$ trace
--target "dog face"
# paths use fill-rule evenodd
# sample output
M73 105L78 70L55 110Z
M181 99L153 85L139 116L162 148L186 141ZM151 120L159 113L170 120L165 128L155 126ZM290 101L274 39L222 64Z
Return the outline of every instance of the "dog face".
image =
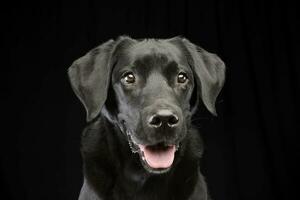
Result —
M176 148L178 148L180 142L185 136L190 116L190 100L194 85L193 73L181 51L174 45L163 41L151 40L146 40L142 42L134 43L117 53L118 58L112 73L112 85L118 109L118 120L123 125L122 129L126 131L134 147L141 157L142 162L147 169L153 172L159 171L160 172L170 168L173 162Z
M215 101L224 81L224 63L215 55L207 52L184 39L178 37L165 40L148 39L144 40L135 40L128 37L122 37L115 41L111 40L101 45L78 60L70 67L69 74L73 89L86 108L88 121L95 119L101 113L113 123L118 125L122 132L127 135L132 151L139 153L141 162L147 171L154 173L163 173L170 169L176 158L176 151L188 132L191 116L195 110L200 98L211 113L215 114Z

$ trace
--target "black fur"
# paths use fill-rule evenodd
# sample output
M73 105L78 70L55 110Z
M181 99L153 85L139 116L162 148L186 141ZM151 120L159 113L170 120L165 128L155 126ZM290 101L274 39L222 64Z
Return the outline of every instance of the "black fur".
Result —
M135 40L128 37L120 37L115 41L111 40L101 45L76 61L69 69L69 75L72 86L76 94L86 108L88 125L83 132L81 149L84 165L84 182L79 200L169 200L205 200L209 199L205 181L200 172L199 163L203 151L203 147L200 135L191 125L191 116L195 111L200 99L212 114L216 115L215 106L215 101L223 85L225 76L225 68L223 62L216 56L194 45L187 40L179 37L163 40ZM149 169L142 159L142 155L139 145L152 145L161 143L179 145L173 164L167 170ZM162 110L171 111L178 119L174 127L167 126L155 127L149 125L149 120ZM124 83L124 70L133 73L136 81L132 84ZM189 79L184 83L177 83L177 76L183 71Z

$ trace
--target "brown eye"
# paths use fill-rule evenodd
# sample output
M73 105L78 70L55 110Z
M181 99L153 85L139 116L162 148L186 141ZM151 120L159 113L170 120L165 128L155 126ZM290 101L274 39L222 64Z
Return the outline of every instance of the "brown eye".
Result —
M124 82L127 84L131 84L135 82L135 77L132 72L127 72L129 73L126 73L123 77Z
M177 82L180 83L185 83L187 80L188 79L186 73L182 72L180 72L177 77Z

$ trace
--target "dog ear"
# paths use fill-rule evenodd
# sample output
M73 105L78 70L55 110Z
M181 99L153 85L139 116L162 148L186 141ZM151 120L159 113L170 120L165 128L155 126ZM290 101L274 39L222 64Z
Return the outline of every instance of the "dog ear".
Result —
M213 115L217 116L215 105L216 100L224 84L225 78L225 65L223 61L215 54L210 53L206 51L200 47L196 46L186 39L182 39L182 40L190 55L190 58L188 58L189 65L192 67L196 81L198 98L201 97L203 102L206 107Z
M68 74L71 85L76 95L80 100L84 106L86 110L87 114L87 121L90 121L96 117L99 113L103 105L106 100L110 79L111 63L110 64L111 53L115 44L115 40L110 40L106 42L88 52L87 54L73 62L71 66L68 70Z
M120 36L116 41L110 40L91 50L87 54L80 58L75 61L68 70L68 74L73 90L84 106L86 110L87 114L86 118L88 122L94 119L100 113L103 106L107 98L108 90L110 83L111 72L113 67L114 61L114 56L119 46L125 46L126 41L128 43L134 40L127 36Z

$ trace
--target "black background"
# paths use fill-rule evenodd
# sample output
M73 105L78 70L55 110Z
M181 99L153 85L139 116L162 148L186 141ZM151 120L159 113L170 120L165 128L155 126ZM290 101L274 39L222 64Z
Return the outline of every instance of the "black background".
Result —
M270 2L258 0L250 1L229 0L225 1L214 0L182 1L177 0L159 1L148 0L144 1L127 0L122 2L93 0L65 1L12 2L8 5L2 5L1 19L4 49L1 70L2 115L5 119L1 131L1 199L15 200L60 199L68 200L77 199L82 182L80 150L80 134L85 124L85 110L72 92L67 77L67 69L71 63L92 48L109 39L125 34L137 38L153 37L166 38L178 35L182 35L211 52L217 53L227 65L227 81L217 103L219 118L209 119L206 114L198 113L195 123L201 129L206 148L202 170L206 177L212 197L216 200L261 200L291 199L296 192L291 185L296 179L297 168L294 162L298 159L296 134L300 132L296 119L299 109L299 77L300 73L298 59L299 40L296 30L298 24L296 3L285 1L274 1Z

